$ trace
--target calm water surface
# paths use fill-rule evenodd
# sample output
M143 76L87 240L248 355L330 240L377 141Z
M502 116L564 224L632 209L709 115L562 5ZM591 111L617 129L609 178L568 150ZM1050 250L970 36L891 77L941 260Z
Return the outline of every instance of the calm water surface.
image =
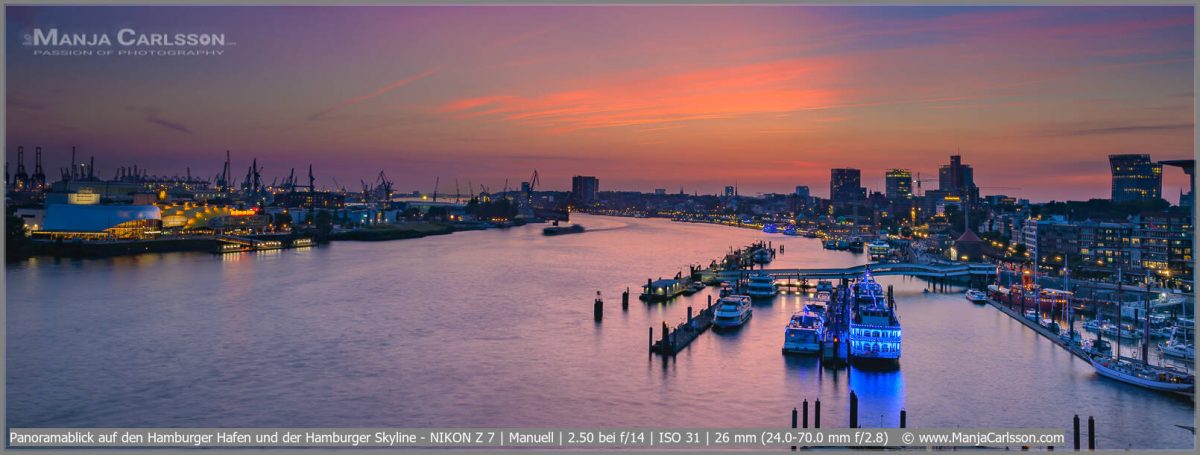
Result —
M664 305L637 302L636 288L648 278L666 277L761 238L787 247L771 267L846 266L865 262L865 256L822 250L818 241L733 228L656 220L578 216L587 233L546 238L536 226L378 243L341 242L321 248L235 255L169 254L83 261L38 259L7 267L7 425L13 427L759 427L789 425L791 409L806 398L823 400L822 426L846 426L848 392L858 392L862 425L896 426L900 408L907 409L910 427L1069 427L1073 414L1096 416L1100 448L1193 448L1193 434L1174 425L1194 425L1192 402L1098 378L1090 366L991 307L971 305L959 294L922 294L923 282L895 276L879 279L894 286L905 333L902 367L893 372L819 370L814 359L781 356L783 327L802 299L786 295L756 306L747 326L735 333L706 333L673 360L647 356L647 327L683 321L688 305L702 306L711 290ZM608 301L602 324L592 321L592 298L600 289ZM620 290L635 289L629 311L620 310Z

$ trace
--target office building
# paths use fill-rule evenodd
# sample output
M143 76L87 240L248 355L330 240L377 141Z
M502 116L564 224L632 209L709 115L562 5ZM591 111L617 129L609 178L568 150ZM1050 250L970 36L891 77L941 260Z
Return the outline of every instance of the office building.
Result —
M593 176L574 176L572 179L572 198L577 203L592 203L598 201L598 191L599 193L598 179Z
M1151 161L1149 154L1121 154L1109 156L1112 178L1111 199L1115 202L1137 201L1157 199L1161 198L1162 180L1162 164Z
M891 169L885 173L885 185L886 197L891 200L910 198L913 196L912 187L912 172L908 169Z

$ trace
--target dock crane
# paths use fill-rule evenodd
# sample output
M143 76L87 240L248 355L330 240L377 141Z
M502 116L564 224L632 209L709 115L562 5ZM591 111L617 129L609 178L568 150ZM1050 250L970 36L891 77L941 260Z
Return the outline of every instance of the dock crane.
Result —
M432 201L435 202L437 201L437 196L438 190L440 183L440 176L436 176L435 179L435 187L433 192Z
M526 204L532 204L532 194L535 190L536 186L540 183L538 171L535 168L529 181L528 189L525 195L525 199Z

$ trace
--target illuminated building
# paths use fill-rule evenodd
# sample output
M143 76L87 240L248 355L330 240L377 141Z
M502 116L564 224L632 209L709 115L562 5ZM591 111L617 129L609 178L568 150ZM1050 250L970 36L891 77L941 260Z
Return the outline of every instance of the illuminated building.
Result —
M912 187L912 172L907 169L891 169L885 173L885 179L886 197L891 200L906 198L910 198L913 196Z
M598 201L599 186L597 177L592 176L574 176L572 179L572 198L575 203L592 203Z
M1135 201L1157 199L1161 198L1162 180L1162 164L1151 162L1149 154L1122 154L1109 156L1112 179L1111 199L1115 202Z
M152 205L88 205L52 204L47 206L44 224L41 230L32 232L35 238L62 239L110 240L117 239L143 239L154 238L161 232L162 224L160 209Z
M973 170L971 166L962 164L960 155L954 155L950 157L950 164L941 166L939 170L939 190L958 197L968 204L973 204L978 198L978 188L975 184L973 178Z
M840 206L866 199L866 190L861 185L861 173L860 169L843 168L838 169L831 169L830 194L830 199L834 205Z

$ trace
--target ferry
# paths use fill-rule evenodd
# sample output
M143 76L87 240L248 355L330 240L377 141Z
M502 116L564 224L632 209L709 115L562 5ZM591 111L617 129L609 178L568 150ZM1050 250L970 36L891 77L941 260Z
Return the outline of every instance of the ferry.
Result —
M891 246L886 241L879 239L868 243L867 248L870 259L885 259L889 254L891 250Z
M575 224L565 227L556 225L543 228L543 234L547 236L576 233L580 233L584 232L584 228L582 225Z
M987 294L981 291L972 289L967 291L965 296L967 300L977 304L986 304L988 300Z
M747 288L747 295L753 298L767 298L776 296L778 289L773 277L765 273L759 273L749 277Z
M784 353L813 354L818 354L823 340L824 320L820 315L810 312L806 307L805 311L793 314L785 330L785 338L782 350Z
M893 307L889 305L881 285L874 280L868 267L851 288L852 313L849 328L850 353L855 361L897 364L901 355L902 337L900 321Z
M714 327L720 329L730 329L739 327L745 323L752 315L752 310L749 296L743 295L729 295L718 300L714 313L713 322Z
M1158 391L1171 392L1188 392L1194 389L1194 376L1173 369L1161 367L1156 367L1124 359L1113 359L1105 357L1093 357L1091 363L1099 375L1127 383Z

